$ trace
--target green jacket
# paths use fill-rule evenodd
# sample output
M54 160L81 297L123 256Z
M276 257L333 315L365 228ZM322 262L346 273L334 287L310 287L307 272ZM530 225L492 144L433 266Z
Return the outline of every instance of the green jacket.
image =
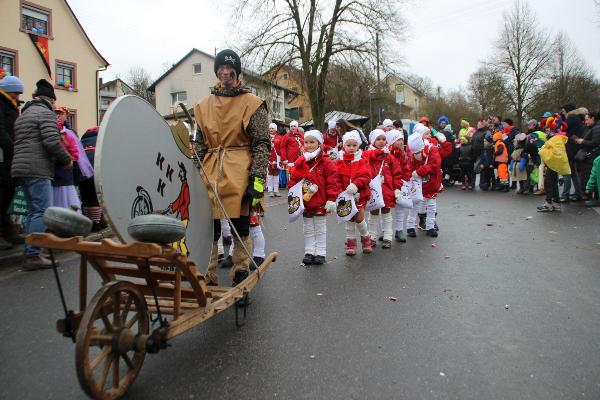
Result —
M600 194L600 155L594 159L592 170L585 189L594 192L594 191L598 194Z

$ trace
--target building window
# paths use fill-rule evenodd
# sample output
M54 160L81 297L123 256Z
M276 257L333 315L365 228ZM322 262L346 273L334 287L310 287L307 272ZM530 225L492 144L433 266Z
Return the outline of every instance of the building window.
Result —
M298 107L298 114L299 118L300 118L304 117L303 108L304 107Z
M172 100L172 104L175 105L177 105L179 103L187 104L187 92L183 91L181 92L179 92L171 93Z
M57 87L72 91L77 89L76 64L65 61L60 60L56 60L56 65L55 69L56 73L56 81Z
M77 132L77 110L73 109L69 109L69 115L67 119L67 123L70 129L74 131L75 132Z
M286 73L283 74L283 79L286 80L290 79L289 78L288 74Z
M257 96L258 96L258 92L256 87L250 87L251 93Z
M272 87L271 91L272 97L279 98L280 96L280 89L276 88L277 87Z
M272 101L272 111L273 117L276 117L277 119L281 119L281 102L274 99Z
M18 75L17 55L17 51L15 50L0 47L0 68L8 75Z
M21 1L21 29L26 32L42 35L49 37L51 36L51 10L41 6L29 2Z
M202 72L202 67L201 63L194 63L193 66L193 74L201 74Z

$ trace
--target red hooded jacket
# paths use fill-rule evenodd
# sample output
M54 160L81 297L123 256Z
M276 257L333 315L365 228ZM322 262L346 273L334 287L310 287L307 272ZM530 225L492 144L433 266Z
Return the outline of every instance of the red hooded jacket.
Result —
M381 171L382 179L382 188L384 201L387 208L394 208L396 204L395 194L395 190L401 188L402 184L400 165L394 156L390 154L386 154L381 150L371 150L367 152L373 154L369 158L372 179Z
M360 195L359 199L356 203L357 207L364 208L370 197L370 190L369 185L371 178L369 160L356 153L354 154L346 154L342 151L340 154L340 158L335 162L338 175L338 180L339 192L345 191L348 185L352 182L357 186Z
M318 215L324 215L325 211L324 207L327 201L336 201L338 194L342 191L338 185L337 169L333 161L325 154L321 150L321 154L314 159L307 162L303 156L299 157L291 171L288 187L290 188L296 184L303 178L318 186L318 190L308 202L304 202L305 212L314 213Z
M282 162L287 160L289 164L290 163L294 163L296 159L302 155L304 141L302 133L297 130L295 134L290 131L282 137L280 145L280 154Z
M269 158L269 164L268 168L269 172L273 175L277 173L279 166L277 162L277 155L281 155L280 150L280 146L283 135L275 134L271 141L272 147L271 145L271 150ZM280 160L283 161L283 159Z
M410 172L415 171L423 180L423 198L436 198L440 188L442 179L441 164L441 158L438 150L436 146L431 143L426 145L421 160L416 160L413 155L411 155L408 163Z

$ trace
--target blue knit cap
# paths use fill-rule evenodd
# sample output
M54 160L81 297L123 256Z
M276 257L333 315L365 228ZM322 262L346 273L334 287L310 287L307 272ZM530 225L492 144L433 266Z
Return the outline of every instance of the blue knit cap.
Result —
M14 76L5 76L0 82L0 88L4 90L5 92L10 93L24 93L24 83L18 78Z
M442 115L442 116L438 118L437 122L438 126L442 123L440 122L446 122L446 124L449 124L450 123L448 118L444 115Z

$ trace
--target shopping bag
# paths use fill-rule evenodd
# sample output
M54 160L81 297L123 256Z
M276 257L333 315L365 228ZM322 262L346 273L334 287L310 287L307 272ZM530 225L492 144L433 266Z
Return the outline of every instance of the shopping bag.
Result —
M534 183L538 183L539 179L539 172L537 168L534 168L531 172L529 176L530 180Z
M302 214L304 210L304 206L302 188L304 182L304 178L288 190L288 206L289 222L293 222L297 220Z
M358 211L355 201L354 196L344 191L338 195L336 202L337 208L336 206L337 219L338 223L341 223L349 221L353 218Z
M396 202L400 207L405 208L409 208L409 209L413 207L413 201L410 194L410 185L411 187L410 181L404 183L401 189L401 194L399 198L398 198Z
M370 181L369 185L371 193L370 198L365 207L366 211L378 210L386 206L383 198L382 185L382 178L379 174Z
M561 175L570 175L571 171L568 160L565 145L568 140L567 136L559 135L555 135L544 144L539 151L540 156L547 167Z
M336 161L337 160L339 156L337 148L331 148L327 150L327 153L329 157L332 161Z
M422 182L421 178L416 178L412 177L407 183L408 187L409 195L413 202L413 204L419 202L423 200L422 187Z

